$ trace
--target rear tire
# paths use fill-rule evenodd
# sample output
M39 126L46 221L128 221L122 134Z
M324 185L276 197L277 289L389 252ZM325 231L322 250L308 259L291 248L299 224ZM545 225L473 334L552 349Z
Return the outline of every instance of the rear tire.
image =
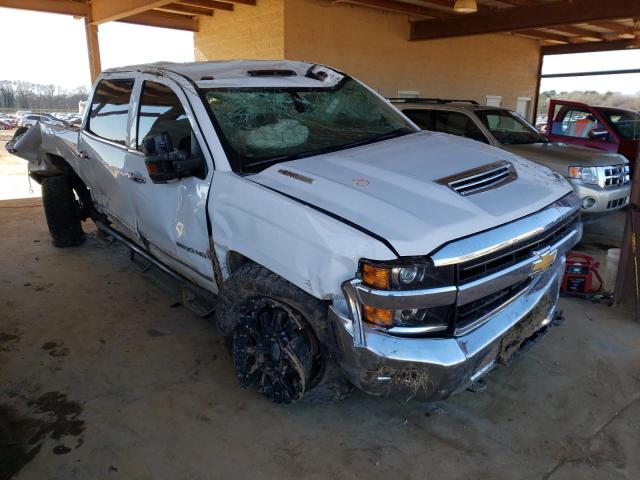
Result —
M83 244L85 237L81 225L81 207L74 194L71 179L65 175L47 177L42 180L42 197L47 224L54 246L60 248L74 247Z
M326 303L313 297L269 270L253 263L243 265L226 281L218 296L217 321L232 355L236 374L243 388L254 388L275 403L333 403L343 399L353 388L343 375L327 348L330 343Z

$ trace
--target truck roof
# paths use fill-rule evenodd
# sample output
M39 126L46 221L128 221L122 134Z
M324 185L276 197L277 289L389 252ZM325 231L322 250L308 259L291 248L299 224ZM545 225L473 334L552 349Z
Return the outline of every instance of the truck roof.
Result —
M201 87L234 86L272 86L327 87L327 81L309 76L308 71L318 64L299 61L281 60L233 60L231 61L215 61L182 63L166 62L160 62L120 67L105 70L104 74L122 73L134 71L155 73L159 71L172 72L187 78ZM341 77L345 76L332 68L319 65L324 69L337 74Z

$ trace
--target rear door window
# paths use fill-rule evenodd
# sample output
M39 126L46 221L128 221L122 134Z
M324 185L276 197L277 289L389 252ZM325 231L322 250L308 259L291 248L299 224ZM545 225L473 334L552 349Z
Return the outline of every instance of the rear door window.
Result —
M129 104L134 83L134 79L101 80L96 87L90 108L88 123L87 127L90 132L104 139L123 145L126 144Z
M423 129L433 131L441 132L468 138L485 143L489 143L487 139L475 122L469 116L464 113L444 110L408 110L402 111L419 126Z

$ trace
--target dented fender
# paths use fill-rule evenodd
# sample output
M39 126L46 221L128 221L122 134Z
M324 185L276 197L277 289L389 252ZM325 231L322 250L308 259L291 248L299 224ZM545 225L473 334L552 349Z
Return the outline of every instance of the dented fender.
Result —
M215 253L221 267L223 278L228 278L229 272L227 261L230 252L236 252L269 269L318 299L328 300L342 297L341 283L355 276L360 258L387 260L395 258L394 254L381 242L339 220L231 172L218 171L213 177L210 198L208 206L212 225Z

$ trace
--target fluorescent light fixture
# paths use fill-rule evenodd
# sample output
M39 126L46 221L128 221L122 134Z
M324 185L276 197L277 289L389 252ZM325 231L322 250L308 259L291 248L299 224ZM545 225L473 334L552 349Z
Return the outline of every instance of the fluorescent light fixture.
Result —
M453 8L455 12L462 13L474 13L478 11L478 8L476 0L456 0Z

